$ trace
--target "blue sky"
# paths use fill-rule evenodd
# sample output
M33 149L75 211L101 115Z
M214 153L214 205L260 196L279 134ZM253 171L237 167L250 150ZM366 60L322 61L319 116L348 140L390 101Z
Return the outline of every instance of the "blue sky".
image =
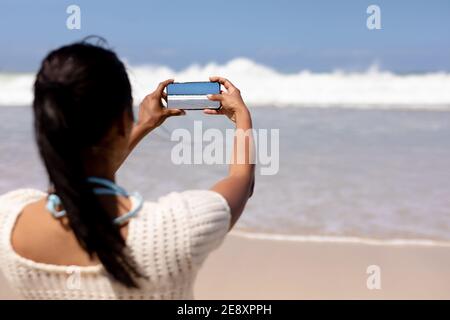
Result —
M236 57L247 57L285 72L307 69L315 71L326 71L338 68L349 70L361 70L376 62L383 68L400 72L417 72L441 70L450 71L450 0L427 1L397 0L294 1L234 1L177 1L173 0L155 1L80 1L42 0L38 1L0 0L0 71L34 71L45 54L51 49L82 38L87 35L96 34L105 37L118 54L133 64L153 63L168 65L178 70L193 63L224 62ZM381 7L382 30L369 31L366 27L366 7L372 3ZM66 6L77 3L81 8L82 30L67 30L66 25Z

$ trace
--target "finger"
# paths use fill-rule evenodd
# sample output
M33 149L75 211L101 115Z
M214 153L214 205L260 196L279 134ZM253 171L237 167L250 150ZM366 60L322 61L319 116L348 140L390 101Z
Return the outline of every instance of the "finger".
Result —
M209 100L214 101L222 101L223 99L223 95L221 94L208 94L207 97Z
M236 88L228 79L221 77L217 76L213 76L208 79L213 82L218 82L224 86L227 90L234 88Z
M171 109L173 108L167 109L168 108L164 109L164 114L166 117L177 116L185 115L187 113L184 110L180 109Z
M163 91L162 94L162 99L164 99L167 103L167 93Z
M206 114L213 115L221 115L223 114L222 110L218 109L220 110L212 109L205 109L202 111Z
M160 82L156 90L156 92L158 92L161 96L163 92L167 85L174 82L174 79L167 79L167 80Z

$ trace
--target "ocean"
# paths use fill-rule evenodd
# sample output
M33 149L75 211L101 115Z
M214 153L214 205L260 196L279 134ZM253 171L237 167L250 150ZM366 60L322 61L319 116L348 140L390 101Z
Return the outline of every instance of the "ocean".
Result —
M257 174L255 191L237 227L259 233L308 236L330 236L387 239L413 239L450 240L450 112L435 111L371 110L296 108L263 108L252 108L255 128L276 128L280 130L280 157L279 172L273 176ZM182 127L192 131L194 120L203 120L204 128L230 128L230 124L222 117L202 115L199 111L190 111L186 117L169 119L163 127L150 134L138 147L119 171L118 182L130 190L139 191L146 199L154 199L169 192L195 188L208 188L226 174L226 165L176 165L171 162L171 150L177 142L169 140L172 130ZM31 107L0 107L0 114L0 194L16 188L26 187L47 188L46 177L33 142Z
M273 238L345 241L366 241L374 243L450 243L450 74L443 73L400 75L390 72L371 69L361 73L349 73L338 71L326 74L317 74L306 71L293 74L283 74L245 59L238 59L225 65L193 66L178 72L162 66L129 67L136 102L160 80L174 76L177 81L206 80L206 74L224 74L238 85L251 108L256 129L279 129L279 172L274 175L261 175L257 169L255 192L236 228L248 236ZM222 131L233 126L225 117L203 115L200 111L189 111L187 116L169 119L163 126L150 134L136 149L118 173L118 182L130 191L139 191L146 199L153 200L169 192L197 188L208 188L227 173L227 165L174 165L171 160L171 150L177 143L169 139L174 129L185 128L192 133L194 120L202 120L204 129L217 128ZM47 188L47 181L33 141L31 107L30 109L32 74L0 74L0 154L0 193L23 187Z

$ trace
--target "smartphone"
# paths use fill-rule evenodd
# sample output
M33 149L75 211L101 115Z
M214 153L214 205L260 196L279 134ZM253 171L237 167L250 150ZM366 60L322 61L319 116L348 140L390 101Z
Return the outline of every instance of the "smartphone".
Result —
M220 109L220 101L212 101L207 98L208 94L220 94L220 83L216 82L176 82L168 85L167 88L167 108L173 108L187 110Z

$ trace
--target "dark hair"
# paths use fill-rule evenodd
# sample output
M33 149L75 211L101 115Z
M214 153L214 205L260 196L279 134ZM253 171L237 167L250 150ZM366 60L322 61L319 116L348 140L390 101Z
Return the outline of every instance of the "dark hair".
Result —
M43 61L34 85L34 100L33 105L35 134L40 154L46 168L55 193L60 197L71 228L83 249L92 257L96 255L109 273L118 281L128 287L138 287L135 278L142 276L128 253L125 242L118 227L113 224L111 216L101 204L92 191L92 185L88 185L82 158L83 150L94 146L102 140L119 119L128 111L132 117L132 103L131 86L124 66L113 51L85 42L81 42L65 46L49 53Z

